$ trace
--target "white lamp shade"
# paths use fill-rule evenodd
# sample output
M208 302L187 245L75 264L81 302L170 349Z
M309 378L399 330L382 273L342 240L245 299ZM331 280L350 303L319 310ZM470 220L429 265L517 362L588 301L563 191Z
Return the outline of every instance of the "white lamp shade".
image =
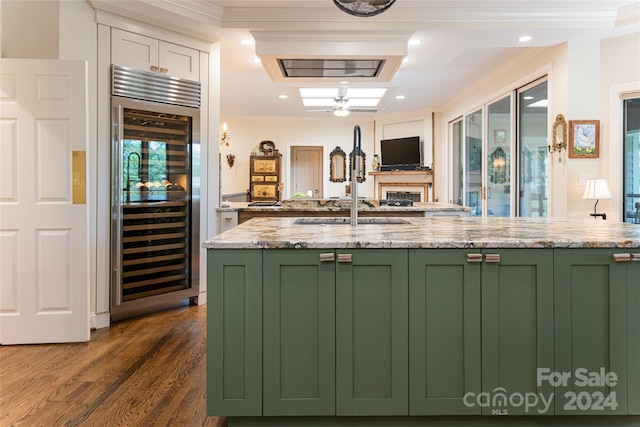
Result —
M587 180L585 191L582 198L587 199L596 200L611 199L612 197L609 190L607 180L606 178L593 178Z

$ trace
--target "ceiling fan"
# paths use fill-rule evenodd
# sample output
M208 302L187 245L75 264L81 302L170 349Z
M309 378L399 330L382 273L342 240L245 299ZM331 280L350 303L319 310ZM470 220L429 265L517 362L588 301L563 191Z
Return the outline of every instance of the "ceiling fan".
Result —
M344 117L348 116L352 112L377 112L377 108L369 107L357 107L353 108L348 104L349 98L346 96L335 96L334 99L335 103L333 107L329 109L315 110L306 110L309 112L333 112L334 115L338 117Z

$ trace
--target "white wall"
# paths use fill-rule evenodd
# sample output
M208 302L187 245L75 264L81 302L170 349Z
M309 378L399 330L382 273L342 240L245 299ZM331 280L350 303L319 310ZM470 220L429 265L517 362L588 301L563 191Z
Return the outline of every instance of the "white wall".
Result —
M59 20L60 8L58 0L33 0L29 1L19 0L1 0L0 5L2 12L2 19L0 27L1 39L1 57L11 58L54 59L59 59Z

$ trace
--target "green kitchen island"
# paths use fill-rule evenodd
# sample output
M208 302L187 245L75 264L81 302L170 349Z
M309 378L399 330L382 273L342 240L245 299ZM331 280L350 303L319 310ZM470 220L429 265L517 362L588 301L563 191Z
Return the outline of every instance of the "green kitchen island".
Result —
M344 426L581 425L640 426L640 226L591 219L461 218L380 218L352 226L335 218L254 218L202 244L207 250L208 307L207 332L207 414L228 417L229 426Z

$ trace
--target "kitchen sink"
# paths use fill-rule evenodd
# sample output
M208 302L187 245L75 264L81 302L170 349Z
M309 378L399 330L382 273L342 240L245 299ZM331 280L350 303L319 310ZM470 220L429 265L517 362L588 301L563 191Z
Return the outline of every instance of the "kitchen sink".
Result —
M344 217L336 217L324 218L320 217L318 218L300 218L295 220L293 224L300 225L331 225L335 224L350 225L350 218ZM367 224L408 224L407 220L401 218L387 217L362 217L358 219L358 224L364 225Z

